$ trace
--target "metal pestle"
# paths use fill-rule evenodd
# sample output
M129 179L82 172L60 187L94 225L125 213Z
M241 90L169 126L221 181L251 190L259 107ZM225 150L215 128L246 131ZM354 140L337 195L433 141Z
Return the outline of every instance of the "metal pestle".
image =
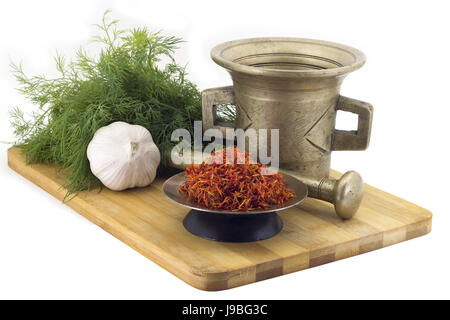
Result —
M355 171L348 171L338 180L326 177L319 180L318 179L306 178L301 176L294 171L288 170L279 170L283 173L284 172L296 177L308 186L308 196L314 198L322 200L334 204L336 214L343 219L350 219L357 211L361 203L364 191L364 184L360 174Z

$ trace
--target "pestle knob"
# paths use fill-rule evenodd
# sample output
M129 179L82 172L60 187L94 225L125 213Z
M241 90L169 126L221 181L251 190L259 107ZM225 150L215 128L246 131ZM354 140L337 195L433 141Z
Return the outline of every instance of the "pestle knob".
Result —
M326 179L330 181L325 185L333 185L333 188L321 189L320 193L329 193L332 198L337 215L344 219L350 219L357 211L360 205L363 196L364 186L361 176L355 171L348 171L338 180Z
M309 195L314 198L320 199L334 204L335 210L338 216L344 219L350 219L357 212L363 196L364 186L361 176L355 171L348 171L339 180L331 179L326 177L318 181L304 181L308 186Z

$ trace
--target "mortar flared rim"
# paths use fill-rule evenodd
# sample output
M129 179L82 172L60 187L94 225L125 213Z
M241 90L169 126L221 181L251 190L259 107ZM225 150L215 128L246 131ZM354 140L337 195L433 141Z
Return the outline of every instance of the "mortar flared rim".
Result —
M344 75L358 69L363 66L366 60L364 53L359 50L349 46L337 43L327 41L292 37L265 37L261 38L254 38L235 40L222 43L215 46L211 51L211 58L219 65L231 72L235 72L249 75L282 78L324 77L332 77ZM288 54L301 55L315 58L319 60L331 61L335 66L328 68L307 69L295 70L258 67L237 62L235 61L242 59L239 54L244 46L253 46L254 50L272 47L272 49L279 45L291 46L295 52L288 53ZM326 55L312 55L300 53L304 48L311 48L342 57L342 61L328 59ZM264 55L256 51L248 56ZM239 58L232 58L233 53L238 55Z

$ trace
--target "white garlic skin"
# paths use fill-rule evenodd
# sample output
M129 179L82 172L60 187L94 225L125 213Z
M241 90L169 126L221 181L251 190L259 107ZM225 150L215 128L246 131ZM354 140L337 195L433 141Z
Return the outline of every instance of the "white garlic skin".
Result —
M156 176L157 168L160 162L160 152L155 144L149 131L144 127L137 125L131 125L125 122L118 121L97 130L87 149L87 156L89 160L92 173L108 188L112 190L119 191L135 187L143 187L152 183Z

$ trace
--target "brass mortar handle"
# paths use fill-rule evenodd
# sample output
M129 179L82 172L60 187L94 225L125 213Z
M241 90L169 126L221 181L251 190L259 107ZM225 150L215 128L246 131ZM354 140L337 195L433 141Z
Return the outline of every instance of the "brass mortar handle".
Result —
M371 104L361 101L342 96L340 96L336 109L357 114L358 116L358 127L356 131L335 130L333 139L332 150L365 150L369 144L371 131L373 111L373 107Z
M351 219L357 211L362 201L364 190L364 184L360 175L355 171L348 171L338 180L325 177L321 179L314 179L301 177L294 171L280 170L281 172L285 172L295 176L307 185L308 189L308 196L314 198L326 201L334 204L336 214L343 219Z
M226 136L226 128L234 128L234 125L230 123L221 123L216 121L217 117L217 105L222 104L234 104L235 102L234 90L233 86L227 86L221 87L207 89L202 91L202 116L203 130L205 131L212 128L221 130L224 137Z

